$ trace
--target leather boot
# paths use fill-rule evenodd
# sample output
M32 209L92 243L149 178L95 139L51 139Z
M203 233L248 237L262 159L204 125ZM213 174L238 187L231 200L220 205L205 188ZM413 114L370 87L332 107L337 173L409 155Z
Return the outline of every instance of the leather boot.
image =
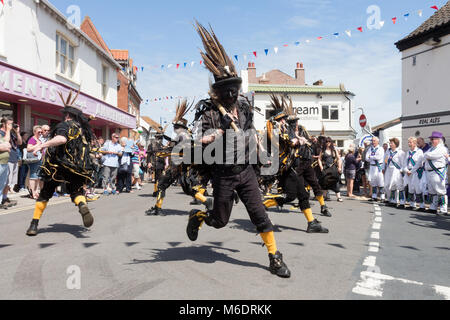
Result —
M35 219L34 218L31 222L30 226L26 233L26 235L31 236L36 236L38 232L38 226L39 220Z
M321 207L321 214L328 217L332 217L332 216L326 205L325 205Z
M318 220L311 221L313 222L308 223L307 233L329 233L329 230L326 228L322 227Z
M270 264L269 269L271 273L283 278L289 278L291 274L290 271L287 266L283 261L282 254L278 251L274 254L269 254L269 256Z
M84 226L87 228L91 227L93 225L94 221L94 219L90 212L90 211L86 203L82 202L78 205L80 215L81 214Z
M153 207L146 211L145 214L149 216L164 216L164 214L161 208L154 206L156 207Z
M188 238L192 241L196 241L198 237L198 232L203 224L204 220L207 215L208 214L200 210L195 210L194 208L189 214L189 220L187 226L186 231Z

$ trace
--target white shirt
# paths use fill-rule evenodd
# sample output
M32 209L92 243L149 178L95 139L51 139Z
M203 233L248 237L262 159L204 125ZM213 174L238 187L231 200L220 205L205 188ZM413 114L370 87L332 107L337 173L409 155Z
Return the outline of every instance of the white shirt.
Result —
M405 155L404 151L397 148L394 152L390 149L386 152L384 164L385 164L385 169L397 169L401 171L402 171L404 167L404 163Z
M424 156L423 152L420 148L416 147L415 148L415 149L411 151L411 150L405 153L405 157L404 166L405 164L404 172L409 172L413 173L415 172L423 166ZM415 163L415 165L413 165L412 161L409 161L410 156Z
M447 149L443 144L440 144L436 147L432 147L424 154L425 162L425 168L428 172L429 171L433 170L429 162L430 159L436 169L441 169L447 166L447 160L446 155L448 154L448 150Z
M383 148L379 146L375 148L376 147L371 146L369 150L366 155L366 161L371 163L369 164L371 165L375 165L382 164L382 161L384 157L384 150Z

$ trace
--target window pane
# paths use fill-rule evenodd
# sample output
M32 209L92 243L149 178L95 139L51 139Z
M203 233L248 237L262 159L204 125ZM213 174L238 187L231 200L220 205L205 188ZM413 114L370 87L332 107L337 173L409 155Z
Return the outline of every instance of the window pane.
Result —
M62 38L61 39L61 47L60 49L62 54L67 55L67 41Z
M74 72L74 63L71 61L70 60L68 64L69 68L69 76L72 77Z
M344 146L344 141L343 140L339 140L337 141L337 145L339 148L343 148Z
M69 46L69 59L74 60L74 47L70 45Z
M322 106L322 119L327 119L331 118L329 116L329 107L327 106Z
M59 49L59 36L60 35L56 34L56 51L60 50Z
M64 56L62 55L60 55L60 72L64 74L66 70L66 60Z
M107 80L106 82L107 76L107 71L106 67L103 67L102 69L103 73L102 80L103 80L103 84L106 84Z
M339 110L337 109L332 109L330 113L331 113L330 119L333 120L338 120L339 118Z

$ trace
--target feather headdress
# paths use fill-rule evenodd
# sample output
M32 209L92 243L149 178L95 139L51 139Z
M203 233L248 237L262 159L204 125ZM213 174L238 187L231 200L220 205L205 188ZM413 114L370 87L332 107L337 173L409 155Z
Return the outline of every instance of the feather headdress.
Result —
M176 109L176 114L174 119L172 123L173 123L174 127L176 125L181 126L187 129L187 124L188 122L184 117L187 113L192 107L194 103L193 101L189 106L186 99L185 99L181 101L178 101Z
M228 80L229 83L231 79L237 82L242 82L242 79L238 77L238 74L234 65L216 36L211 26L209 31L205 28L197 21L195 21L195 26L204 46L205 52L200 52L204 62L205 67L212 73L216 81L215 85L219 84L221 81Z
M293 102L291 97L289 97L289 102L286 101L285 106L285 111L288 117L288 121L297 121L298 119L298 118L293 107Z
M57 92L65 108L60 111L63 113L69 113L73 114L77 116L81 116L83 114L82 110L75 106L75 103L79 95L80 91L79 89L75 96L72 90L70 90L69 94L65 100L61 92Z
M282 119L288 117L288 114L286 113L287 105L285 98L282 96L276 96L273 92L270 96L270 105L274 110L274 114L273 119L277 121Z

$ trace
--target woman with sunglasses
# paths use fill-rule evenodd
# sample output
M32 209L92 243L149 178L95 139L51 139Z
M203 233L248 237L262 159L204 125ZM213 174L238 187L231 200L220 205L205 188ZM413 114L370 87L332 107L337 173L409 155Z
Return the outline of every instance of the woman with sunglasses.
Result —
M321 177L320 182L325 191L330 190L334 191L336 194L338 202L343 202L341 195L339 186L340 176L342 173L342 164L339 156L334 146L331 138L327 137L321 151L318 161L321 172Z

